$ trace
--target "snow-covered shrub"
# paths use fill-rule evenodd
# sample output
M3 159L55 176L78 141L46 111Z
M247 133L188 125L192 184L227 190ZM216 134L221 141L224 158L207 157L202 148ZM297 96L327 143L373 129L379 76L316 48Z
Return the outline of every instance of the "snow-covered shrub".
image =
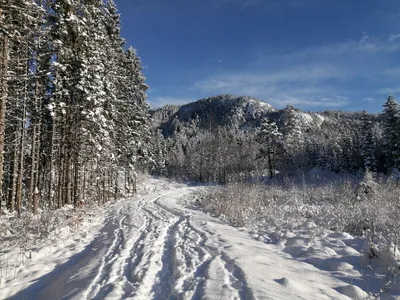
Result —
M252 218L262 215L266 204L264 196L265 190L259 185L254 184L250 185L236 183L234 184L230 184L225 187L210 188L203 194L197 196L195 204L207 211L212 213L225 220L232 225L237 226L244 226Z
M300 183L286 179L284 183L274 182L267 185L243 183L230 184L222 187L208 188L205 193L198 197L196 201L197 206L223 219L234 226L243 226L255 224L261 220L272 228L289 229L302 224L307 221L311 221L320 227L335 231L346 232L354 236L363 237L371 247L365 251L367 257L371 256L367 265L380 265L380 270L376 269L380 274L384 274L388 279L387 289L394 284L399 284L400 262L398 253L400 245L400 186L398 182L393 180L373 180L372 175L367 173L358 185L354 180L340 180L316 184L311 181L304 180Z

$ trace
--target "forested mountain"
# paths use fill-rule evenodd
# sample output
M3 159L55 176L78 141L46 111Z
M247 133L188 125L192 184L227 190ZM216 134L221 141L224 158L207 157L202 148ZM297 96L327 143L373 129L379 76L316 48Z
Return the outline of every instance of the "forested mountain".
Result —
M172 176L182 176L196 180L225 182L243 177L263 176L267 174L272 177L277 171L283 174L290 174L297 171L305 171L315 167L336 172L346 171L353 172L361 171L367 168L379 172L389 172L399 164L391 153L397 153L398 148L395 128L399 126L399 117L397 105L393 98L389 97L382 114L378 115L361 112L324 111L319 113L302 111L291 106L278 110L266 103L250 97L238 97L230 95L222 95L204 99L181 106L168 106L151 111L153 129L157 132L159 148L165 162L164 172Z
M36 212L41 208L59 208L68 204L78 207L89 201L105 202L116 197L124 189L134 189L134 172L148 162L150 137L148 127L148 105L146 101L146 86L140 59L133 48L126 49L125 42L120 33L120 19L114 0L0 0L0 208L0 212L6 210L20 214L23 210ZM124 187L122 179L126 178Z

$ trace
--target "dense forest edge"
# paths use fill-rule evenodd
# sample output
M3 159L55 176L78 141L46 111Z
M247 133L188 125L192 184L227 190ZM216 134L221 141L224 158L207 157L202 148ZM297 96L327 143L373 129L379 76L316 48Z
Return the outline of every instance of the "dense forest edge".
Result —
M0 41L1 49L0 72L1 80L0 89L0 211L16 212L19 216L23 211L36 213L41 209L57 209L71 204L76 208L93 203L104 203L117 198L122 193L132 193L135 189L135 174L140 170L145 170L151 161L150 132L148 126L148 105L146 101L146 85L141 61L135 50L127 46L120 33L120 18L114 1L91 0L85 1L14 0L6 1L0 2Z

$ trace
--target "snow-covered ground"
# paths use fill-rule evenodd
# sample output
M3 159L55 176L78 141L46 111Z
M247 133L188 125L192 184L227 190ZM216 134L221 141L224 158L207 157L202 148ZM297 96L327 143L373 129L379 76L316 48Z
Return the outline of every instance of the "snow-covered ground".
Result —
M320 230L311 223L292 231L261 234L261 230L253 231L231 227L208 215L185 207L179 199L190 199L190 194L200 188L152 178L141 196L121 201L105 208L98 217L103 223L84 224L79 234L59 238L51 245L33 251L20 267L9 270L12 274L3 275L0 290L0 299L198 299L362 299L368 297L369 289L368 273L362 272L361 241L348 235ZM18 255L9 249L9 258ZM400 299L390 295L387 299Z

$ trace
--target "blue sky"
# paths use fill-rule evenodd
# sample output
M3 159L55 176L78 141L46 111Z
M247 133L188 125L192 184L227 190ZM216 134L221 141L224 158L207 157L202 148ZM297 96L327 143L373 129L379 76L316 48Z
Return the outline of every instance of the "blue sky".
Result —
M145 67L144 73L150 86L148 98L153 107L169 104L181 104L217 94L249 95L259 98L278 108L291 104L302 109L316 111L328 109L338 109L354 111L365 109L372 112L380 112L388 93L400 99L400 1L396 0L116 0L122 19L122 33L128 43L137 49Z

